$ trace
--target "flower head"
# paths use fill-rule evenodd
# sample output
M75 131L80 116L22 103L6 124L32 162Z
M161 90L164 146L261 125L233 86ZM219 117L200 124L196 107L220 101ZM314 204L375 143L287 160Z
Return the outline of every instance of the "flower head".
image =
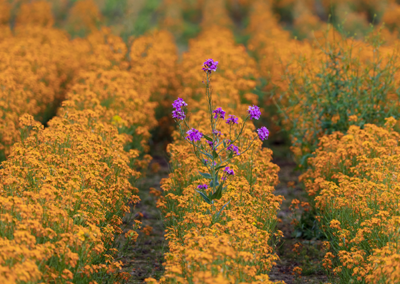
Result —
M209 187L205 184L200 184L200 186L199 184L197 188L201 190L204 190L208 188Z
M218 62L219 61L213 61L213 59L209 59L204 62L204 68L203 66L202 70L210 74L212 70L213 71L215 72L217 68Z
M186 139L187 139L193 142L200 141L203 136L203 134L198 130L193 128L189 130L185 133L187 134Z
M234 175L235 174L233 170L231 169L229 168L231 167L225 167L225 169L223 171L228 175Z
M187 104L182 98L178 98L178 99L174 101L172 105L175 109L179 109L185 106L187 106Z
M239 150L240 149L236 146L232 144L228 146L227 149L228 150L236 153L236 155L240 155Z
M183 120L187 117L186 116L183 110L181 109L176 109L172 111L172 117L177 119L179 120Z
M249 106L248 110L249 116L250 114L250 119L254 119L253 118L257 120L260 118L261 114L261 112L258 106L252 105L254 106Z
M262 141L266 139L268 139L269 134L269 130L264 126L258 129L257 130L259 137Z
M183 99L182 98L178 98L178 99L174 101L172 105L174 109L172 113L172 117L177 119L181 120L185 119L186 116L183 109L181 109L185 106L187 106L187 103L183 101Z
M214 119L217 119L219 116L222 120L223 119L225 118L225 114L226 112L222 110L222 108L220 107L218 108L213 111L214 117Z
M226 121L227 124L238 124L238 119L237 117L233 115L229 115L228 119Z

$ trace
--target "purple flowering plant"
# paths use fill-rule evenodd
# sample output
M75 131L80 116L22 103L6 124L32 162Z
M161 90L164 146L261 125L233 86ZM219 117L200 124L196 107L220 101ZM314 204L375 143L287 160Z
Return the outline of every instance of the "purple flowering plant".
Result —
M212 96L211 80L212 72L217 70L218 62L211 59L209 59L204 62L202 70L204 71L205 79L206 94L208 103L208 109L210 124L210 129L204 133L197 129L191 127L185 113L185 108L187 104L183 99L179 98L172 104L174 109L172 115L178 124L179 130L183 139L192 145L194 153L203 165L207 168L207 172L198 172L202 177L209 180L209 184L202 184L197 187L197 192L203 197L204 201L210 204L214 204L214 199L221 199L223 191L227 188L224 185L227 180L235 175L234 171L229 165L235 157L245 153L250 148L257 137L249 140L241 139L247 120L259 119L261 115L260 108L254 105L249 107L247 116L239 122L239 118L231 114L226 117L226 113L221 107L215 108ZM257 130L258 136L261 140L268 138L269 132L265 126ZM228 125L229 133L220 132L223 124ZM204 193L207 189L208 194Z

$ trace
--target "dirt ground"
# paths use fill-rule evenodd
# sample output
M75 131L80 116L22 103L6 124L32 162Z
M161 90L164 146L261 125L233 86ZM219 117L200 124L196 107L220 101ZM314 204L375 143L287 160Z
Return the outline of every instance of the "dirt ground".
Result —
M322 240L310 240L293 236L294 231L294 227L291 223L294 216L289 207L293 199L297 199L301 201L308 201L305 192L299 184L298 179L300 172L295 171L296 165L292 160L279 158L273 161L280 166L279 178L280 183L276 188L275 195L284 195L285 199L277 216L282 220L278 225L278 229L284 233L284 237L278 245L277 250L280 259L270 272L270 280L283 280L286 284L303 283L328 283L328 279L322 267L321 262L324 255L321 250L322 244ZM302 271L301 275L298 275L292 271L296 267L300 267ZM298 243L300 248L295 252L293 250ZM288 182L294 182L294 186L288 186Z
M168 164L164 158L160 156L155 156L150 166L150 169L155 162L160 165L159 170L155 173L150 170L146 177L135 186L139 188L139 196L141 200L133 210L131 207L131 213L126 215L123 220L124 224L122 226L124 233L131 229L135 219L142 221L142 228L146 226L151 226L153 231L148 235L139 230L139 236L135 244L128 244L122 235L118 241L120 253L119 258L124 264L122 271L130 273L131 277L128 283L130 284L143 283L145 278L152 277L156 279L160 278L164 271L162 266L164 254L168 246L164 238L164 233L165 229L161 212L156 207L156 200L154 196L150 194L149 189L152 187L160 191L160 183L161 179L167 177L169 172Z

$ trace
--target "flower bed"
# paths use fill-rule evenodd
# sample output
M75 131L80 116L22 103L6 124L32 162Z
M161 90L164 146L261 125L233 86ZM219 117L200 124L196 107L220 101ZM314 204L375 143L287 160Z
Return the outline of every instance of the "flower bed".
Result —
M351 126L347 134L337 133L322 138L314 158L310 158L309 163L310 168L299 178L305 182L307 192L315 198L315 205L319 212L318 218L325 233L331 242L334 255L328 254L325 260L325 266L329 271L333 268L332 264L337 264L333 271L339 278L342 283L349 283L353 281L371 283L396 283L400 280L399 259L399 240L400 218L398 205L399 201L399 180L398 175L400 156L400 135L392 129L396 122L393 118L388 118L384 127L367 124L363 130L356 126Z
M169 242L169 251L165 256L166 260L165 265L166 271L159 283L229 283L236 282L269 283L268 273L277 258L274 252L274 242L281 236L281 232L275 230L276 216L282 197L273 195L274 187L278 181L277 174L279 167L271 163L272 151L262 148L251 119L258 119L260 115L258 107L242 104L241 100L246 96L256 101L250 94L250 90L255 87L255 80L250 77L256 74L255 64L242 47L235 45L231 31L214 26L207 29L196 39L191 42L189 52L184 55L179 74L182 81L181 98L174 103L175 110L173 115L179 122L186 117L185 106L192 111L186 121L195 128L187 131L188 143L181 139L178 132L174 132L174 142L168 146L172 171L168 179L163 180L162 185L165 195L158 200L158 207L162 208L165 214L167 230L166 235ZM214 149L222 160L226 159L230 160L215 182L221 181L221 188L213 193L216 187L208 184L210 176L206 174L214 160L212 156L201 162L194 147L208 151L220 140L229 138L229 132L239 134L239 125L243 125L243 131L238 140L225 148L220 142ZM210 130L210 115L208 111L210 100L216 108L212 114L217 124L216 132ZM218 58L218 63L208 59L201 72L201 58L211 57ZM267 135L266 128L259 131L264 140ZM202 74L209 74L211 87L204 88L209 79ZM248 115L247 121L232 114L243 116ZM187 122L181 122L179 127L185 127ZM214 95L209 99L210 89ZM157 282L154 278L146 282ZM217 140L209 140L210 136ZM214 73L218 65L218 71Z

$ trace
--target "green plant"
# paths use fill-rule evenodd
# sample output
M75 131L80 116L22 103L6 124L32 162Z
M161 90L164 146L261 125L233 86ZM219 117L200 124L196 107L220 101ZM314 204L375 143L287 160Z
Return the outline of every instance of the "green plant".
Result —
M398 117L399 113L398 104L388 103L399 98L399 92L395 85L395 75L398 70L396 63L399 54L394 50L385 56L381 39L371 34L367 40L366 44L352 40L332 39L326 39L325 44L317 43L317 47L321 54L311 62L307 54L305 60L300 58L296 62L298 67L286 73L286 78L289 86L288 91L275 101L284 117L286 128L290 134L294 153L301 166L305 167L308 159L315 150L320 138L324 135L328 135L336 131L346 133L350 125L356 125L362 128L367 123L372 123L383 126L386 117Z

